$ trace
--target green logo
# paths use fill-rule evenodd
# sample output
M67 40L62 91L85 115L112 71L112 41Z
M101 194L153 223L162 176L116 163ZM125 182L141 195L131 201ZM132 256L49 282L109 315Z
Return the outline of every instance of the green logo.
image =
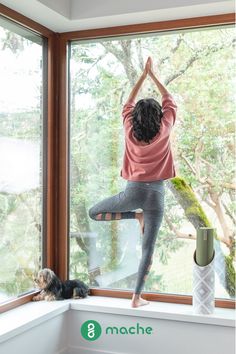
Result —
M101 326L100 325L97 321L93 320L89 320L85 322L84 322L81 327L81 333L82 335L86 340L93 341L99 338L101 334L102 330Z

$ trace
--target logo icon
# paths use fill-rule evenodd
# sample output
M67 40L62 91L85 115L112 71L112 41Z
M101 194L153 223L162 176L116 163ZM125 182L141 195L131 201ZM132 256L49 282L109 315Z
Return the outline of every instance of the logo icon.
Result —
M101 326L97 321L93 320L89 320L85 322L84 322L81 327L81 334L85 340L93 341L99 338L101 334L102 330Z

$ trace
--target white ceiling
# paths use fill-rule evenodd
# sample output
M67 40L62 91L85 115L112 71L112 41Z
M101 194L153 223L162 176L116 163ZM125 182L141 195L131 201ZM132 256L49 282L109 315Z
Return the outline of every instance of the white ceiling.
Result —
M1 4L5 5L40 23L56 32L65 32L77 30L116 26L130 24L160 21L201 16L212 15L234 12L234 0L228 0L226 1L218 0L131 0L44 0L1 0Z

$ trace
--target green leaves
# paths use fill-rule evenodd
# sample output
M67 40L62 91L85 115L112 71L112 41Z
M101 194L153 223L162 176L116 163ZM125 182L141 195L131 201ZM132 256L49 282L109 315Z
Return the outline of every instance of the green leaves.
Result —
M72 216L77 214L78 206L82 203L89 207L99 200L116 193L124 187L125 183L119 176L123 156L124 142L121 115L122 106L147 56L153 56L154 68L169 85L170 90L176 98L178 105L178 116L172 136L172 144L179 173L192 187L200 191L197 195L201 202L209 198L209 191L206 187L202 188L200 180L210 177L219 192L223 181L231 181L234 168L234 160L232 147L234 130L233 123L233 112L234 108L232 99L233 89L232 79L233 57L233 39L236 32L231 28L186 31L161 35L152 35L138 38L115 40L110 39L99 43L85 43L81 45L72 46L72 61L77 61L78 67L71 76L75 105L82 98L81 93L88 94L89 99L84 101L83 107L72 112L71 147L72 157L72 166L77 166L78 175L72 170L72 179L74 184L78 183L78 188L71 188L71 217L73 230L79 229L85 220L90 230L94 230L98 233L97 250L101 257L98 261L99 265L108 272L113 263L118 264L121 256L134 257L135 252L141 248L138 244L132 256L129 250L122 252L122 234L132 235L131 222L121 222L115 226L111 223L98 223L89 220L85 212L79 219ZM146 289L173 292L191 292L191 269L178 275L182 280L182 285L168 276L168 269L174 269L173 260L176 254L179 270L183 271L181 255L188 248L186 256L191 263L191 252L187 246L193 240L181 240L164 220L160 230L156 244L156 261L164 267L161 272L155 263L147 280ZM168 189L166 196L166 213L171 223L179 230L184 226L187 234L191 225ZM157 95L150 81L147 81L141 94L143 96ZM130 287L130 283L123 280L121 287ZM86 269L85 263L77 259L82 269ZM212 215L204 207L204 211L211 220ZM74 257L75 248L70 257ZM117 259L109 258L113 254ZM230 210L232 203L228 200ZM196 174L199 169L200 175Z

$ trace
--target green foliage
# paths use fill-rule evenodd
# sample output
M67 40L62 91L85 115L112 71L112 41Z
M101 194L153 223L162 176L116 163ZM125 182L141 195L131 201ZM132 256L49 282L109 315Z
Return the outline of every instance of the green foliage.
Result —
M2 122L0 126L0 136L10 137L14 138L18 138L37 139L41 132L41 120L40 111L31 111L33 112L14 113L4 114L0 115L1 120Z
M181 195L182 195L183 199L187 200L190 205L185 209L185 213L187 217L187 218L191 218L191 216L198 216L202 223L198 225L201 226L211 227L211 223L209 221L206 216L206 214L199 203L192 189L186 183L183 178L179 177L176 177L172 179L172 183L174 184L176 190L178 190Z
M235 32L233 28L223 27L219 29L210 29L186 31L129 38L73 43L71 47L70 72L71 84L70 103L70 140L71 157L70 164L70 232L80 233L79 243L72 237L70 241L70 278L77 277L92 285L94 281L89 272L90 263L99 268L101 273L105 275L112 271L119 271L128 259L141 258L141 242L133 238L138 232L136 221L114 222L107 223L91 221L88 216L88 209L98 201L124 189L125 181L119 177L124 148L124 140L121 113L122 107L138 74L142 71L144 62L148 55L152 56L157 70L176 98L178 106L178 114L172 142L179 176L172 180L177 190L192 202L191 207L183 211L167 189L165 212L171 222L177 230L183 228L187 233L192 234L191 226L186 217L197 213L206 226L212 224L216 221L206 202L210 200L209 189L201 184L200 180L210 178L213 186L227 207L224 211L225 215L234 214L235 206L232 191L225 187L226 183L232 183L235 171L234 140L235 129L233 95L234 88L232 76L235 71L235 56L233 47ZM41 192L37 190L19 196L0 193L0 231L3 236L0 246L0 256L4 264L0 276L0 290L6 294L15 295L32 287L31 273L38 270L41 263ZM174 275L182 281L176 281L174 285L169 281L169 265L175 269L172 261L177 253L181 253L178 266L183 260L182 250L186 248L186 242L177 238L164 218L155 246L156 260L143 289L149 291L164 291L168 293L192 293L190 280L192 268L188 266L181 274ZM38 106L21 112L0 112L0 135L22 139L41 139L41 129L40 100ZM0 36L3 51L19 57L31 45L29 41L1 32ZM234 275L233 258L226 256L228 294L233 297L233 279ZM132 288L135 283L134 270L127 268L127 280L121 279L116 283L122 288ZM153 96L161 100L151 83L147 81L139 97ZM90 232L95 233L95 243L91 246ZM162 273L157 264L157 260L166 269ZM227 216L227 221L231 227L232 220ZM196 202L196 197L201 203L201 208ZM190 253L184 257L193 258ZM42 90L40 85L37 95Z
M14 175L19 167L19 162L16 156L16 166L12 166L12 161L8 166L8 151L1 151L0 194L0 232L1 236L0 249L0 256L2 264L0 272L0 301L17 296L28 291L34 287L33 277L41 266L42 256L42 237L41 233L42 215L42 191L40 187L30 191L23 191L16 194L10 190L14 190L15 184ZM42 55L42 47L10 31L0 28L0 34L1 54L0 58L2 94L0 98L0 139L17 139L20 147L21 140L31 142L40 141L42 137L42 69L41 65ZM38 173L42 175L42 166L38 166ZM14 94L15 87L20 87L18 94ZM33 92L29 99L30 88ZM24 163L20 167L24 170ZM6 182L6 176L10 177ZM25 175L26 181L29 176ZM20 186L23 181L19 180ZM12 149L9 142L9 149ZM34 102L31 102L33 96ZM21 157L24 162L24 156Z
M163 274L156 274L156 272L154 271L150 271L147 279L145 283L145 291L156 292L162 292L165 291L166 287L163 282ZM161 291L160 290L161 288Z
M42 251L41 244L41 236L39 227L41 220L41 213L39 201L40 195L39 191L26 193L19 196L13 195L9 196L0 194L0 206L9 204L8 208L2 216L0 228L1 237L0 250L0 255L3 265L0 271L0 291L5 293L9 296L13 296L24 292L34 287L33 281L33 277L40 267L40 256Z
M231 298L234 298L235 296L235 282L236 278L235 277L235 273L234 260L232 256L227 256L225 257L226 273L226 284L227 290Z
M121 117L122 106L130 91L133 83L142 69L145 58L150 54L158 65L158 71L168 84L178 103L178 114L173 140L179 175L184 177L171 179L175 186L193 204L183 213L168 189L166 193L166 213L176 229L180 229L190 215L197 214L204 225L213 223L212 215L205 208L199 206L199 201L209 198L208 190L203 188L202 193L196 196L195 188L199 188L199 181L190 169L188 165L200 164L200 178L210 177L216 191L222 192L222 181L231 183L234 169L233 142L234 131L233 118L233 95L232 74L234 59L233 48L234 28L190 31L130 39L100 41L95 43L81 43L72 45L71 68L72 95L71 116L71 174L72 178L71 197L71 231L78 231L85 226L87 231L97 232L96 244L97 264L103 275L114 269L118 270L123 258L135 257L132 253L116 241L122 238L122 233L128 236L135 232L135 227L132 231L132 222L106 223L90 221L86 210L98 201L120 191L125 185L125 181L119 178L124 146L124 140ZM164 219L155 247L156 256L163 265L167 266L173 255L184 247L186 241L178 240ZM170 284L165 283L165 274L158 274L154 267L145 284L145 289L175 292ZM139 97L157 95L147 80ZM71 277L82 274L86 266L77 256L78 267L76 272L71 271ZM234 208L228 190L223 189L229 210ZM130 288L130 277L126 283L122 278L118 284L124 288ZM200 161L196 161L195 152L199 148ZM140 257L141 243L135 247ZM75 250L70 255L76 265ZM191 293L191 284L186 292ZM186 183L192 186L192 190ZM188 268L187 273L192 271Z

